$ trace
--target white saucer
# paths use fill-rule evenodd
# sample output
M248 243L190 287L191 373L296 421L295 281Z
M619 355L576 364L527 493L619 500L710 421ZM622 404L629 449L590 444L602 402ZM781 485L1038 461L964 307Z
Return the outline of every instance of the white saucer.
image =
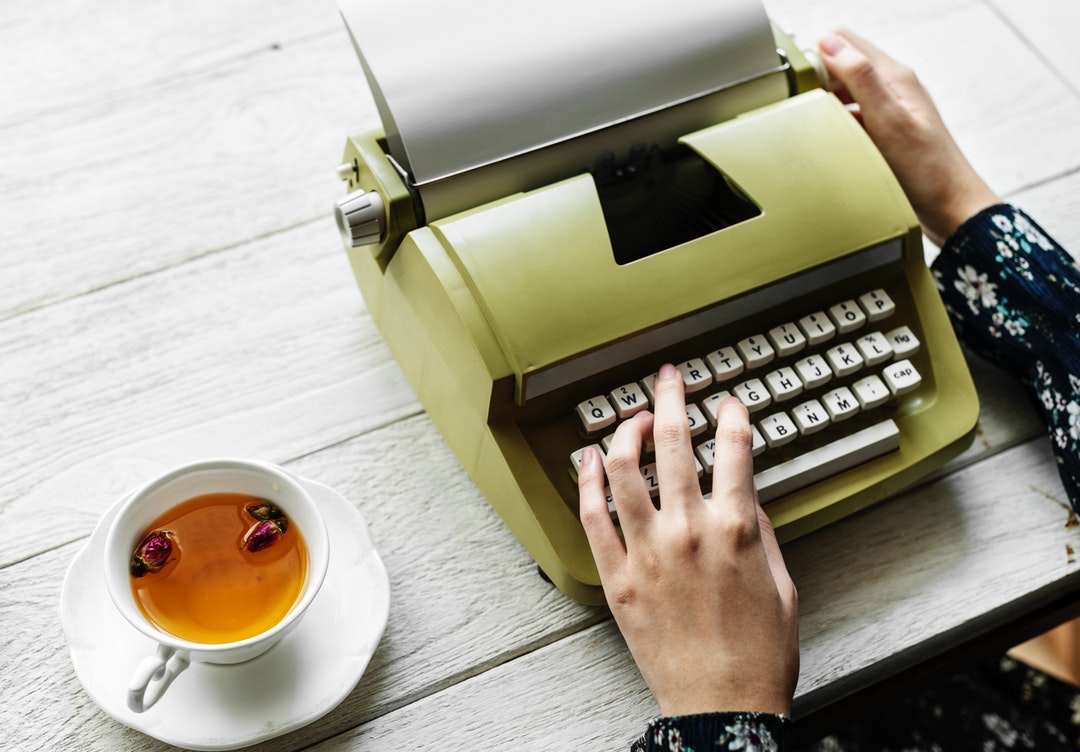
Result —
M330 536L331 559L324 584L299 626L265 654L243 664L228 667L194 663L176 679L158 703L142 714L127 709L127 684L139 661L155 651L155 644L130 626L112 605L104 583L103 550L106 531L123 498L102 518L87 544L69 567L61 594L61 617L77 677L89 695L106 713L126 725L167 743L198 750L234 749L272 738L310 723L336 707L356 686L383 634L389 613L389 581L382 561L372 545L367 525L355 507L334 491L316 482L300 479L324 512Z

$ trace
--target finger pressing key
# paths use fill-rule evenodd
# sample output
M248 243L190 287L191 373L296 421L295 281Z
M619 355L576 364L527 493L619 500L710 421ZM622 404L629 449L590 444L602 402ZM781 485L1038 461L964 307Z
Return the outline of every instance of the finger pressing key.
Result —
M733 397L724 400L718 409L714 461L712 501L723 500L731 505L731 511L752 527L756 528L757 504L753 473L752 435L747 408L737 399Z
M605 475L601 454L592 446L585 448L578 476L579 496L579 515L602 580L610 576L625 559L626 553L609 513L604 486Z
M699 481L691 443L690 428L686 410L683 377L673 365L665 364L659 371L655 384L655 414L653 432L656 459L657 477L659 482L662 508L685 507L691 502L701 500Z
M654 421L652 413L645 411L637 414L620 425L613 436L604 463L609 485L623 533L640 530L642 524L655 513L651 495L640 469L642 447L647 437L652 434Z

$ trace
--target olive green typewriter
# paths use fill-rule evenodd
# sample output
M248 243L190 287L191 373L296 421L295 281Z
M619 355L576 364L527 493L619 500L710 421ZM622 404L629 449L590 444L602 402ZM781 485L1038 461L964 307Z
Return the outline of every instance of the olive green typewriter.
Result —
M979 405L968 370L924 260L919 223L885 162L845 106L821 87L812 60L774 26L756 0L723 3L671 0L661 14L639 0L619 4L618 18L605 16L607 4L553 0L527 19L515 5L484 0L461 4L343 0L340 6L380 114L383 128L348 137L339 173L349 186L335 213L367 308L428 414L481 492L555 585L577 601L602 603L599 578L577 514L576 463L584 446L605 448L619 422L651 405L653 374L667 361L682 371L703 490L710 489L715 408L730 393L752 412L757 491L782 541L803 535L895 494L964 449L973 435ZM655 467L646 445L640 472L655 487Z

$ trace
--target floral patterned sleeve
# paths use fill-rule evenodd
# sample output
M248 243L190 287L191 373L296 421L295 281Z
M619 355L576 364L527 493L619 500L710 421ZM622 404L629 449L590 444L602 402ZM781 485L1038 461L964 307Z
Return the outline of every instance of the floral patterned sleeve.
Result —
M651 721L644 735L632 745L631 752L715 752L721 751L758 752L785 752L790 749L791 720L784 716L749 712L719 712L683 716L661 717Z
M1032 388L1032 395L1043 414L1064 486L1074 509L1080 510L1080 268L1069 254L1020 209L1004 203L983 210L964 223L945 244L931 268L960 339L970 349L992 359Z

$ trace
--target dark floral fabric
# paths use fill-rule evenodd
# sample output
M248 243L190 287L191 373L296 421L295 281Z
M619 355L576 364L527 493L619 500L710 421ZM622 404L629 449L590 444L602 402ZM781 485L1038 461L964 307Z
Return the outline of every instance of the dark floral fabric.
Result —
M970 349L996 362L1031 388L1031 394L1043 415L1064 488L1074 510L1080 511L1080 266L1040 227L1017 207L1005 204L987 208L964 223L945 244L931 268L960 340Z
M757 752L786 752L790 747L790 720L783 716L760 713L740 712L722 712L657 718L650 723L644 735L632 745L631 752L714 752L722 751Z

